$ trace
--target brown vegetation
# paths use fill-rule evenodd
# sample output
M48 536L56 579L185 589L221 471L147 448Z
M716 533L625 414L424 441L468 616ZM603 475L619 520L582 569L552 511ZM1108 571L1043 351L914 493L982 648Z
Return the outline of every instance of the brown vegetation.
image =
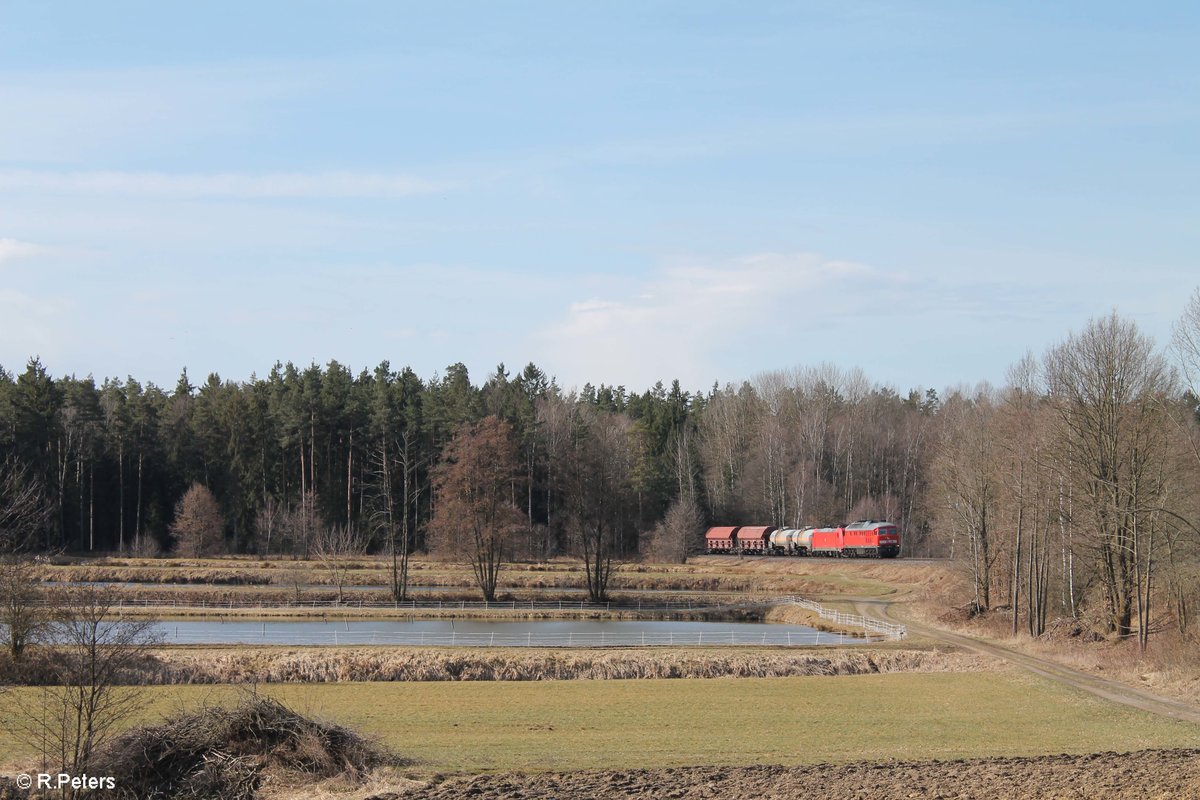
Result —
M174 521L170 527L170 532L175 542L176 551L183 556L192 558L217 554L224 551L224 519L215 496L207 487L199 483L193 483L176 505Z
M376 681L509 681L761 677L877 674L881 673L986 671L995 668L995 662L987 658L934 650L900 649L828 650L711 650L684 648L669 650L493 650L380 647L330 648L239 647L206 649L165 648L142 661L133 680L145 684L323 683Z
M511 425L495 416L489 416L477 424L462 426L443 452L443 461L434 474L435 512L430 524L433 549L446 556L465 560L471 564L475 580L485 600L495 600L499 571L513 538L522 526L523 516L511 498L518 476L517 456Z
M697 553L703 545L704 520L703 513L692 497L685 497L676 500L670 507L665 516L651 532L646 542L645 553L648 560L666 563L685 563L688 557Z

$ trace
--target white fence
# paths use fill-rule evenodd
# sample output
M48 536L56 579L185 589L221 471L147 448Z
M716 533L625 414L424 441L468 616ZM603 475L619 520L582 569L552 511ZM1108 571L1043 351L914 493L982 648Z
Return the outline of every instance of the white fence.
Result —
M246 599L213 600L141 599L118 598L115 605L119 607L194 610L273 610L300 609L323 610L365 610L378 609L416 612L433 610L450 611L496 610L501 611L605 611L659 613L690 611L712 611L747 605L770 605L776 602L772 597L748 602L735 602L729 599L709 602L656 600L652 602L610 602L594 603L586 601L490 601L410 600L399 602L387 600L349 599L341 601L289 601L277 602Z
M788 596L779 600L778 604L795 604L814 612L822 618L840 625L861 628L890 640L900 640L906 637L906 626L826 608L818 603L795 596Z
M228 641L214 642L212 633L177 631L172 633L167 625L162 642L169 644L211 644L215 643L313 645L347 645L473 646L482 647L636 647L669 646L793 646L836 645L863 643L864 639L851 635L817 631L805 632L790 631L776 632L719 631L701 632L686 631L638 632L572 632L511 634L480 632L414 632L336 631L302 634L266 630L261 634L231 636Z

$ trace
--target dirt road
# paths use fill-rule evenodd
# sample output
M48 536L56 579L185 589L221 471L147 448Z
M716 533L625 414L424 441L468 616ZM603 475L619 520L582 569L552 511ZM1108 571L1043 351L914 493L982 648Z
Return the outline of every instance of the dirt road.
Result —
M1153 713L1189 722L1200 723L1200 710L1188 704L1155 695L1120 682L1109 680L1011 649L1000 644L948 631L906 618L897 612L897 603L889 600L859 599L854 601L855 613L905 624L910 634L915 633L933 640L955 645L964 650L1005 660L1041 676L1079 689L1112 701Z

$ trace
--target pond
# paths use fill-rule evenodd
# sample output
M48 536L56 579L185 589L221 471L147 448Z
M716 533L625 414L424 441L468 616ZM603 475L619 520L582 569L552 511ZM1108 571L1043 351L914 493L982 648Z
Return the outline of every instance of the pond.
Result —
M230 584L195 582L85 581L42 581L40 585L54 588L111 587L133 590L220 589L242 587L254 590L270 590L292 591L297 588L302 592L318 592L331 593L337 590L336 586L328 584L304 583L297 587L285 582L262 584ZM502 586L498 587L500 592L519 592L523 594L587 595L587 588L574 586L556 587L538 586L534 587ZM615 588L616 592L625 595L731 594L728 592L716 592L670 589L625 589ZM420 585L408 584L407 591L417 593L442 593L466 590L478 593L473 584L444 585ZM342 586L343 593L364 592L390 593L390 584L349 585Z
M418 645L538 647L668 646L673 645L776 645L802 646L856 644L866 640L851 635L823 632L807 626L752 623L640 620L537 620L507 621L451 619L377 620L338 620L320 621L181 620L156 622L156 630L164 644L376 645Z

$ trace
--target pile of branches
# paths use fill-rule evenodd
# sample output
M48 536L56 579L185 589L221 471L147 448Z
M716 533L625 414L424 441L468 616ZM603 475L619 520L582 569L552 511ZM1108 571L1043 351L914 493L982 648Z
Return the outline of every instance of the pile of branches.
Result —
M116 789L102 793L106 798L149 800L201 799L252 800L265 776L272 775L288 780L305 777L325 779L340 776L359 781L370 769L388 760L387 754L376 745L345 727L318 722L300 715L273 699L252 694L233 708L214 707L177 717L159 725L132 730L113 740L89 765L88 773L113 776Z

